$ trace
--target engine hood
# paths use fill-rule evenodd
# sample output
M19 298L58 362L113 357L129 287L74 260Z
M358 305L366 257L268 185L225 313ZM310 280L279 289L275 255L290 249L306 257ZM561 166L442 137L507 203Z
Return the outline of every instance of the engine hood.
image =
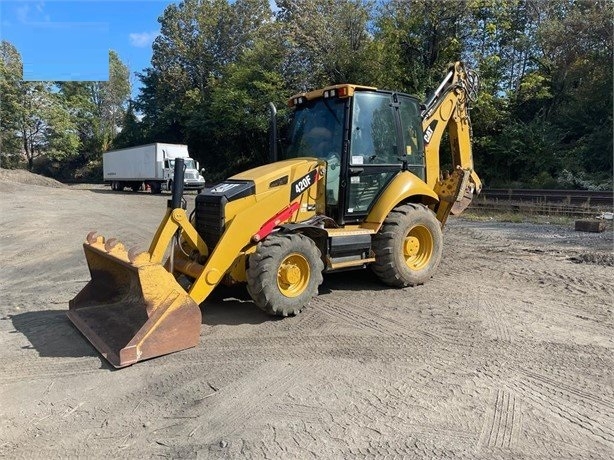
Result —
M291 184L305 174L307 170L315 169L318 163L318 159L305 157L286 160L281 161L257 167L243 172L228 178L226 182L240 182L247 181L253 183L255 187L255 193L259 194L284 185Z

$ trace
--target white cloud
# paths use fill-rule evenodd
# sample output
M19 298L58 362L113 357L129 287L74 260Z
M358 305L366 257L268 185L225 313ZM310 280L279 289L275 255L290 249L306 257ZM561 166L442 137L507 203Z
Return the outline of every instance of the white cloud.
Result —
M140 33L129 33L130 44L135 47L146 47L150 45L159 34L158 32L144 32Z
M45 11L45 1L40 1L35 3L24 3L14 9L15 15L19 23L25 24L29 24L43 22L50 22L51 18ZM31 8L32 5L35 8Z

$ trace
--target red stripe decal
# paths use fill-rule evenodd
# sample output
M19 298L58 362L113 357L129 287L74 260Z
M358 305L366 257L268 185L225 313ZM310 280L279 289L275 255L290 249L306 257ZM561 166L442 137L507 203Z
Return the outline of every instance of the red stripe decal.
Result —
M300 206L298 202L296 202L291 204L287 207L278 213L273 217L263 224L259 231L251 239L256 242L260 241L271 233L275 227L281 223L286 221L298 210Z

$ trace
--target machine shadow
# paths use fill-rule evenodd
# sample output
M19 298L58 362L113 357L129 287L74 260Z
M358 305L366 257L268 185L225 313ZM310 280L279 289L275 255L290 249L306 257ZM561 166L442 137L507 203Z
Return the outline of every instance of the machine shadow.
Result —
M47 310L22 313L2 318L11 320L15 329L12 333L22 333L31 344L22 348L33 349L37 351L40 357L99 357L98 353L85 337L74 327L66 315L67 310Z
M283 318L272 316L263 311L254 304L245 286L235 286L231 287L220 285L213 292L206 301L201 304L201 310L203 315L203 319L202 323L210 326L225 325L259 324L271 321L277 321Z
M285 318L268 314L257 307L252 300L244 285L240 285L231 287L220 285L213 292L200 306L203 316L202 323L210 326L223 325L260 324L271 321L279 321ZM382 284L370 270L354 270L349 271L326 274L323 282L319 289L319 295L327 295L337 290L348 291L360 291L364 290L377 291L385 290L390 288Z
M1 319L11 321L15 330L8 333L22 333L30 343L23 349L33 349L42 357L66 357L70 358L87 357L99 357L101 361L101 368L115 369L101 358L98 352L70 321L67 316L67 310L42 310L9 315ZM226 287L222 285L217 287L211 295L200 307L203 314L202 323L210 326L225 325L259 324L284 320L283 318L269 315L254 304L245 286ZM319 295L326 295L338 290L349 291L389 289L382 285L370 270L357 270L324 275L324 281L319 290Z
M319 289L319 294L324 295L329 294L336 290L349 291L361 291L365 290L372 291L379 291L391 289L384 285L371 270L367 269L361 269L330 273L324 275L324 279Z

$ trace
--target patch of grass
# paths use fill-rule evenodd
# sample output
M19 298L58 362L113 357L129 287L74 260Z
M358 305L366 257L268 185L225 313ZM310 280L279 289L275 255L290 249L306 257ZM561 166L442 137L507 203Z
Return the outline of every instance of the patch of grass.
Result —
M470 209L462 214L462 217L470 221L493 221L513 223L530 223L541 224L564 225L573 225L577 217L561 215L544 215L529 213L506 211L496 212L498 211Z

